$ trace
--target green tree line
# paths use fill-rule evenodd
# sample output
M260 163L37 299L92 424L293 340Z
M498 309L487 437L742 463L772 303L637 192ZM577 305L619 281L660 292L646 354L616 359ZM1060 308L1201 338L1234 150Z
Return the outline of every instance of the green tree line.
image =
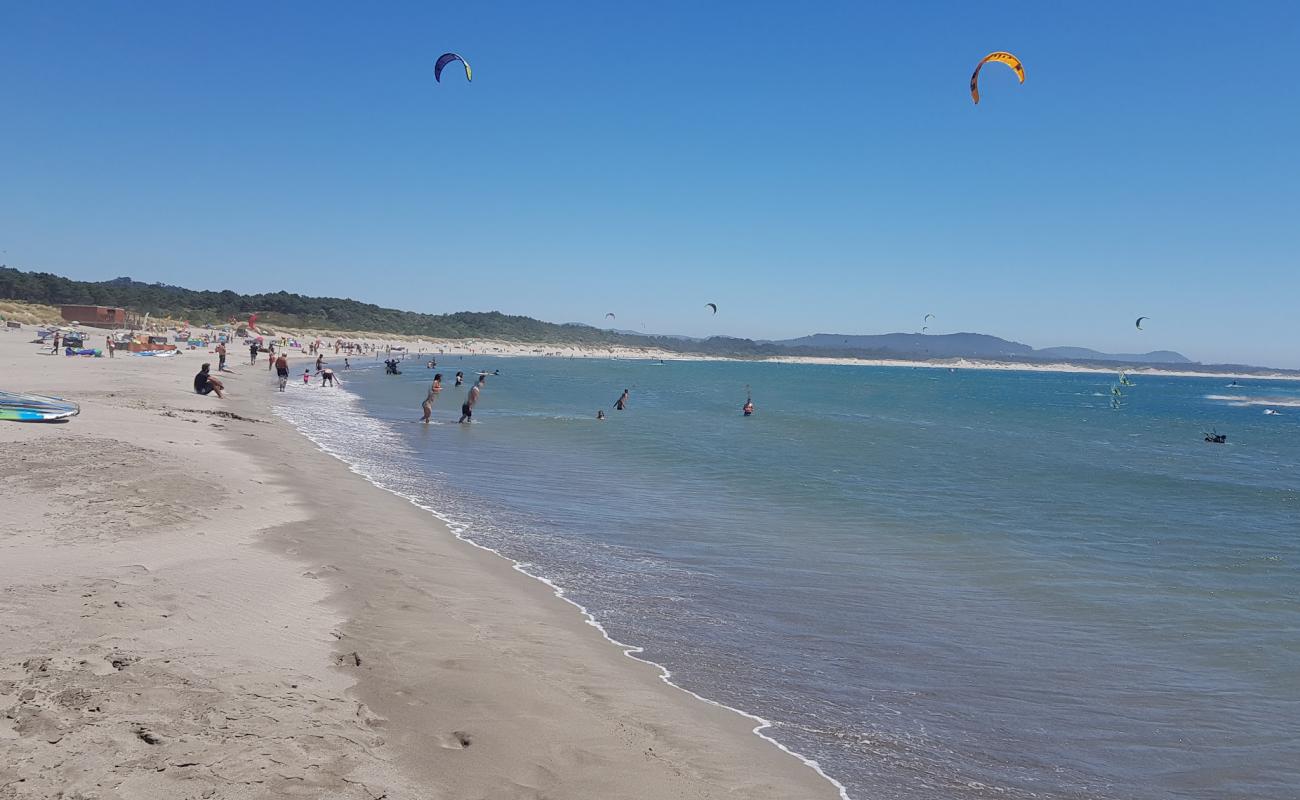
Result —
M728 337L699 340L609 332L584 324L558 324L497 312L463 312L433 315L392 309L344 298L314 297L286 292L247 295L230 291L200 291L159 283L146 283L123 277L101 282L76 281L57 275L0 267L0 298L52 305L76 304L121 307L137 314L186 320L195 325L221 325L232 319L243 322L251 313L258 313L260 325L343 331L365 331L443 339L481 338L528 343L551 343L590 346L652 347L678 352L748 357L793 354L798 349Z

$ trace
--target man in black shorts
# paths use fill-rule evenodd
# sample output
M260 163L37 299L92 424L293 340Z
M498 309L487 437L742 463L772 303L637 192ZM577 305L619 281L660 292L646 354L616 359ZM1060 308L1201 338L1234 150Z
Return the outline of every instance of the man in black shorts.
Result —
M478 401L482 387L485 385L486 375L481 375L477 383L470 388L466 401L462 406L462 416L459 421L463 423L472 419L473 408Z
M199 371L194 378L193 384L196 393L204 395L215 392L219 399L223 397L222 390L224 386L221 382L209 374L210 368L210 363L203 363Z

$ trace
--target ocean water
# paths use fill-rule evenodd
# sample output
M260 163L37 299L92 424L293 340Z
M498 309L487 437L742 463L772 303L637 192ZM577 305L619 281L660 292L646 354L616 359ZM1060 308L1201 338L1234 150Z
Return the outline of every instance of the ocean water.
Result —
M1300 383L1135 376L1120 410L1111 409L1112 376L755 363L466 358L441 359L445 387L429 427L416 423L432 371L410 360L399 377L366 360L344 374L342 391L296 385L277 399L277 413L376 482L433 509L467 539L497 550L559 586L619 641L639 646L685 689L772 721L765 734L819 764L853 798L1300 798ZM473 425L455 425L465 390L451 387L454 371L492 370ZM623 388L632 389L628 411L610 410ZM752 387L757 414L741 417L747 386ZM1230 437L1222 446L1202 441L1213 428Z

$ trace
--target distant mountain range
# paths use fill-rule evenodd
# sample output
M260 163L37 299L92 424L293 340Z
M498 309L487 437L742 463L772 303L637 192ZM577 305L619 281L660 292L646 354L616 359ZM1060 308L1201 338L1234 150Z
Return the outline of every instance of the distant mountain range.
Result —
M154 320L186 320L197 325L242 321L255 312L266 326L326 331L362 331L446 339L487 339L544 344L570 344L597 349L663 350L677 353L753 359L804 356L843 358L915 360L965 358L992 361L1040 363L1051 361L1110 367L1124 365L1194 366L1205 371L1296 373L1242 365L1201 365L1174 351L1157 351L1140 354L1111 354L1080 347L1053 347L1043 349L989 335L973 333L934 335L899 333L876 335L817 334L777 342L718 336L703 338L608 330L581 323L558 324L493 311L428 314L386 308L346 298L314 297L283 292L249 295L228 291L198 291L159 283L149 284L123 277L103 282L74 281L54 274L20 271L0 265L0 298L52 305L73 304L120 306L141 315L151 314Z
M1036 349L1028 345L985 334L959 333L936 335L897 333L874 335L819 334L771 342L775 345L790 348L809 348L840 352L855 350L892 354L898 357L949 358L961 357L993 360L1094 361L1173 365L1194 363L1190 358L1173 351L1156 351L1140 354L1112 354L1081 347L1056 347Z

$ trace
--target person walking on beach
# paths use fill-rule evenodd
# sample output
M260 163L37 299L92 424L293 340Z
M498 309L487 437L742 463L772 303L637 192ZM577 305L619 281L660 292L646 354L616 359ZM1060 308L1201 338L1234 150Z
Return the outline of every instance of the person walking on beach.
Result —
M222 391L224 387L223 383L216 379L210 376L210 363L203 363L199 372L195 376L193 383L195 392L202 395L206 395L215 392L219 399L223 397Z
M216 350L218 357L218 372L222 372L226 370L227 351L224 343L218 343Z
M616 402L613 409L621 411L625 409L629 401L629 394L630 390L625 388L625 390Z
M437 373L434 377L431 386L425 399L422 403L423 416L422 421L427 425L431 420L431 415L435 401L441 390L441 374Z
M279 391L285 392L289 375L287 356L283 353L275 360L275 366L277 374Z
M56 355L59 351L60 341L60 333L57 331L55 331L53 339L53 343L51 353Z
M472 415L473 409L478 401L482 387L485 385L487 375L481 375L477 383L470 388L466 401L462 406L462 415L459 422L464 423L468 421L472 421Z
M250 360L250 365L255 366L257 362L259 351L258 346L255 341L249 344Z

